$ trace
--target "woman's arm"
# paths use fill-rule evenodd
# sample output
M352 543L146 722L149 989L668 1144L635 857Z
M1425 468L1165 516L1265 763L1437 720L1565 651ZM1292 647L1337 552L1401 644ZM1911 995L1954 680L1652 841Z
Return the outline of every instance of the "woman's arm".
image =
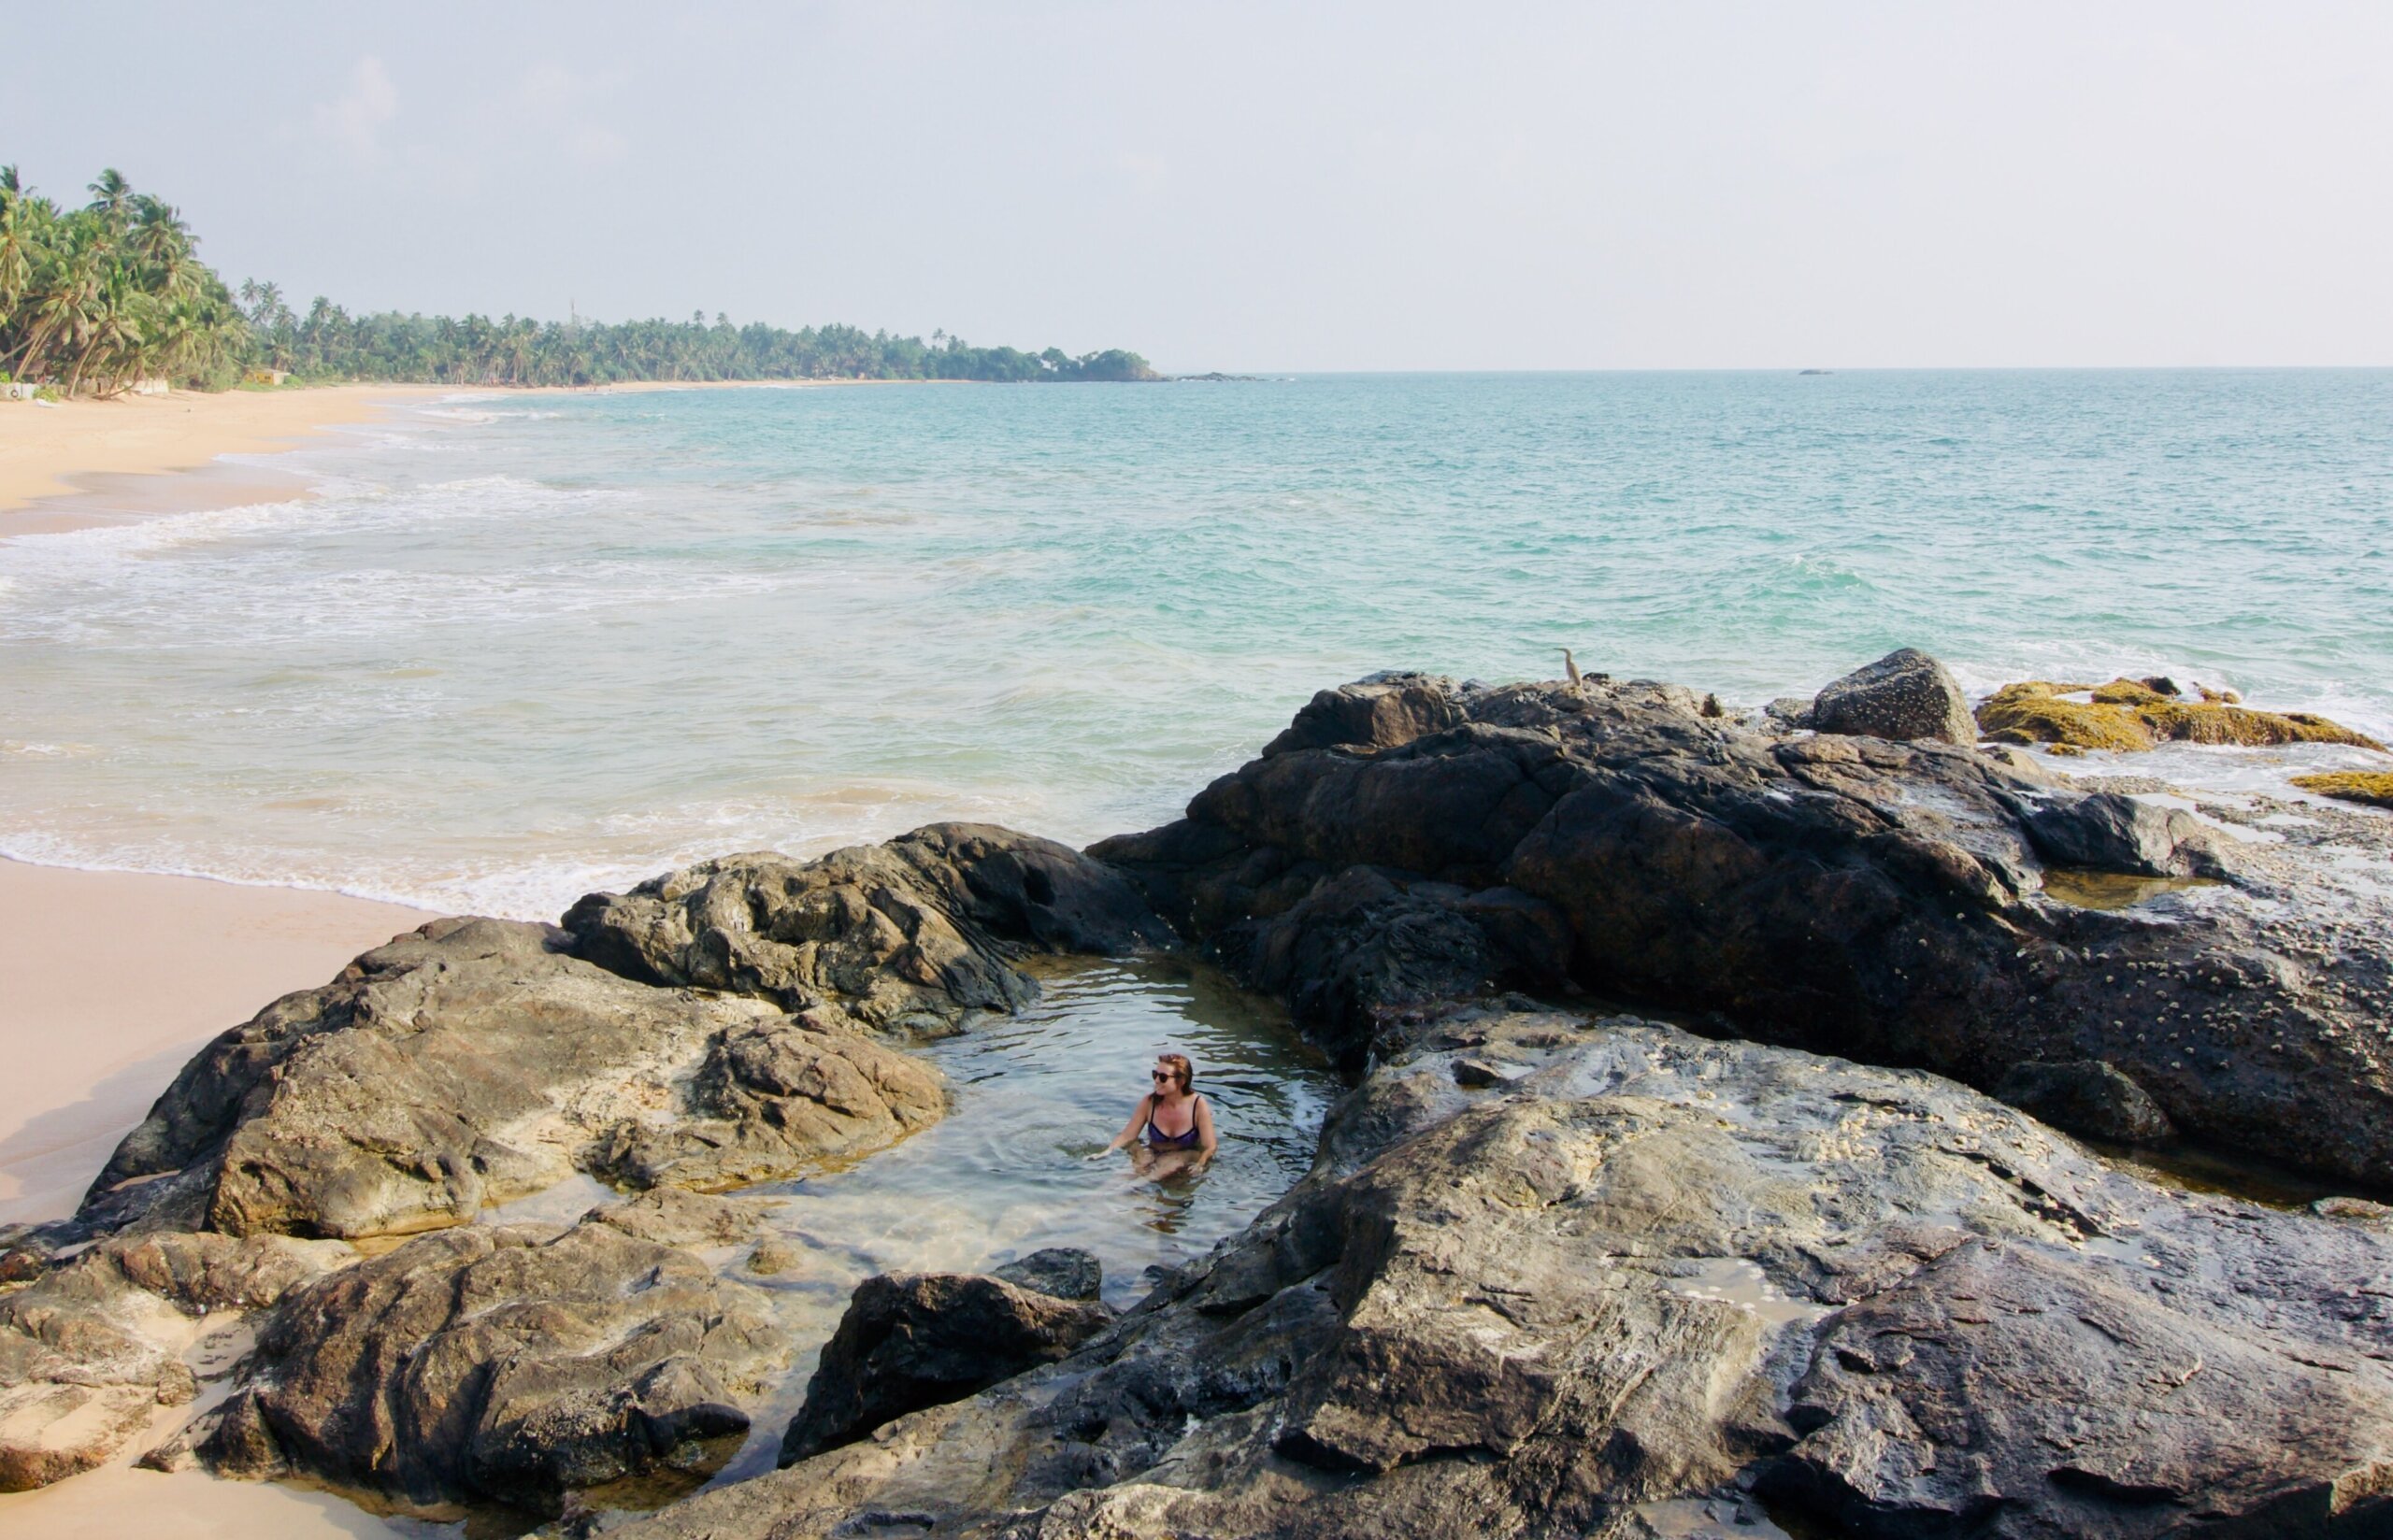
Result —
M1195 1107L1195 1123L1199 1134L1199 1154L1196 1163L1200 1166L1212 1159L1219 1146L1209 1101L1199 1097Z
M1139 1100L1131 1118L1101 1153L1109 1154L1134 1142L1149 1119L1153 1096L1151 1092Z

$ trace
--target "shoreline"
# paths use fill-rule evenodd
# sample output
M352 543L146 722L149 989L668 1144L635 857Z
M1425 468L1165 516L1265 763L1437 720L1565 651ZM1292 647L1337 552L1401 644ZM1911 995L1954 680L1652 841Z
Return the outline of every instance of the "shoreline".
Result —
M50 532L122 517L193 510L176 500L175 479L222 471L225 455L278 453L331 429L378 420L392 405L457 394L449 386L342 386L278 392L175 392L163 396L53 404L0 404L0 535ZM291 501L306 493L298 477L257 467L229 467L243 474L250 501ZM238 505L208 501L198 507Z
M0 1051L12 1070L0 1100L0 1224L61 1218L71 1211L112 1148L200 1045L289 991L322 985L355 955L434 917L430 911L311 890L246 886L200 877L45 866L0 857Z
M0 537L64 532L166 515L260 504L301 501L313 494L302 477L271 466L226 463L226 456L284 454L313 435L380 419L399 405L465 396L603 395L698 391L964 383L970 381L850 379L777 380L623 381L589 386L354 383L263 391L192 392L49 404L0 403Z

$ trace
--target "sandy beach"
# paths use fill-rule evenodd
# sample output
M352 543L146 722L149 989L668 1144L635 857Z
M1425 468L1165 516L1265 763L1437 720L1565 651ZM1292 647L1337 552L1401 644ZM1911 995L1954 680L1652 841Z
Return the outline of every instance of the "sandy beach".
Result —
M198 878L50 868L0 860L0 1053L10 1069L0 1093L0 1223L64 1217L111 1149L199 1044L285 992L326 982L351 956L430 918L415 909L319 892L238 886Z
M440 386L355 385L279 391L242 391L42 404L0 402L0 535L73 526L76 510L50 501L97 493L89 522L111 513L176 511L300 495L304 490L296 478L250 467L217 466L219 456L283 450L313 432L374 419L388 403L456 393ZM161 476L206 469L206 479L187 485L159 484Z

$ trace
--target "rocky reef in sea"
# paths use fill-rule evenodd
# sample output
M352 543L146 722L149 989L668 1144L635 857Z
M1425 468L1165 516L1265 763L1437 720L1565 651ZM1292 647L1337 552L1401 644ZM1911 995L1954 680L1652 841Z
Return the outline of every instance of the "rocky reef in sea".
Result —
M731 1540L826 1536L1660 1536L1716 1533L2108 1537L2393 1533L2393 823L2358 807L2150 798L2157 784L2076 779L2012 747L1931 658L1906 649L1801 700L1740 718L1689 689L1607 678L1493 686L1400 673L1322 692L1257 758L1200 791L1179 821L1079 850L995 828L949 824L813 861L736 855L579 903L558 927L450 919L398 939L209 1044L118 1150L74 1220L12 1234L0 1269L0 1488L57 1481L155 1436L160 1408L194 1401L190 1345L238 1318L256 1345L146 1462L321 1482L409 1508L500 1504L557 1533ZM752 1277L773 1270L742 1186L863 1158L942 1117L950 1091L908 1048L1034 999L1033 954L1184 949L1275 995L1351 1076L1308 1176L1243 1231L1115 1314L1085 1254L1046 1251L996 1274L891 1274L859 1287L781 1442L783 1466L642 1512L605 1492L720 1468L795 1353ZM2151 680L2008 695L2038 722L2097 707L2166 724L2200 706ZM580 1173L622 1194L565 1227L461 1222ZM2313 1185L2316 1203L2265 1205L2165 1178L2186 1151Z

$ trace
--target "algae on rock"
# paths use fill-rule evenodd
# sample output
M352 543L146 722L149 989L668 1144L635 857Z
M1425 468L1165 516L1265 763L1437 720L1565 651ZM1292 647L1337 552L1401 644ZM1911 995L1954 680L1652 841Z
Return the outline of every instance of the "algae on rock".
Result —
M2342 771L2292 777L2292 784L2303 790L2342 800L2393 808L2393 772Z
M1980 730L1998 742L2057 744L2082 749L2145 751L2167 740L2214 745L2257 746L2314 742L2383 749L2377 741L2314 714L2264 712L2230 703L2217 692L2205 691L2203 701L2186 701L2155 689L2150 683L2122 678L2099 686L2035 680L2004 686L1979 706L1976 715ZM2087 702L2069 699L2073 694L2089 694Z

